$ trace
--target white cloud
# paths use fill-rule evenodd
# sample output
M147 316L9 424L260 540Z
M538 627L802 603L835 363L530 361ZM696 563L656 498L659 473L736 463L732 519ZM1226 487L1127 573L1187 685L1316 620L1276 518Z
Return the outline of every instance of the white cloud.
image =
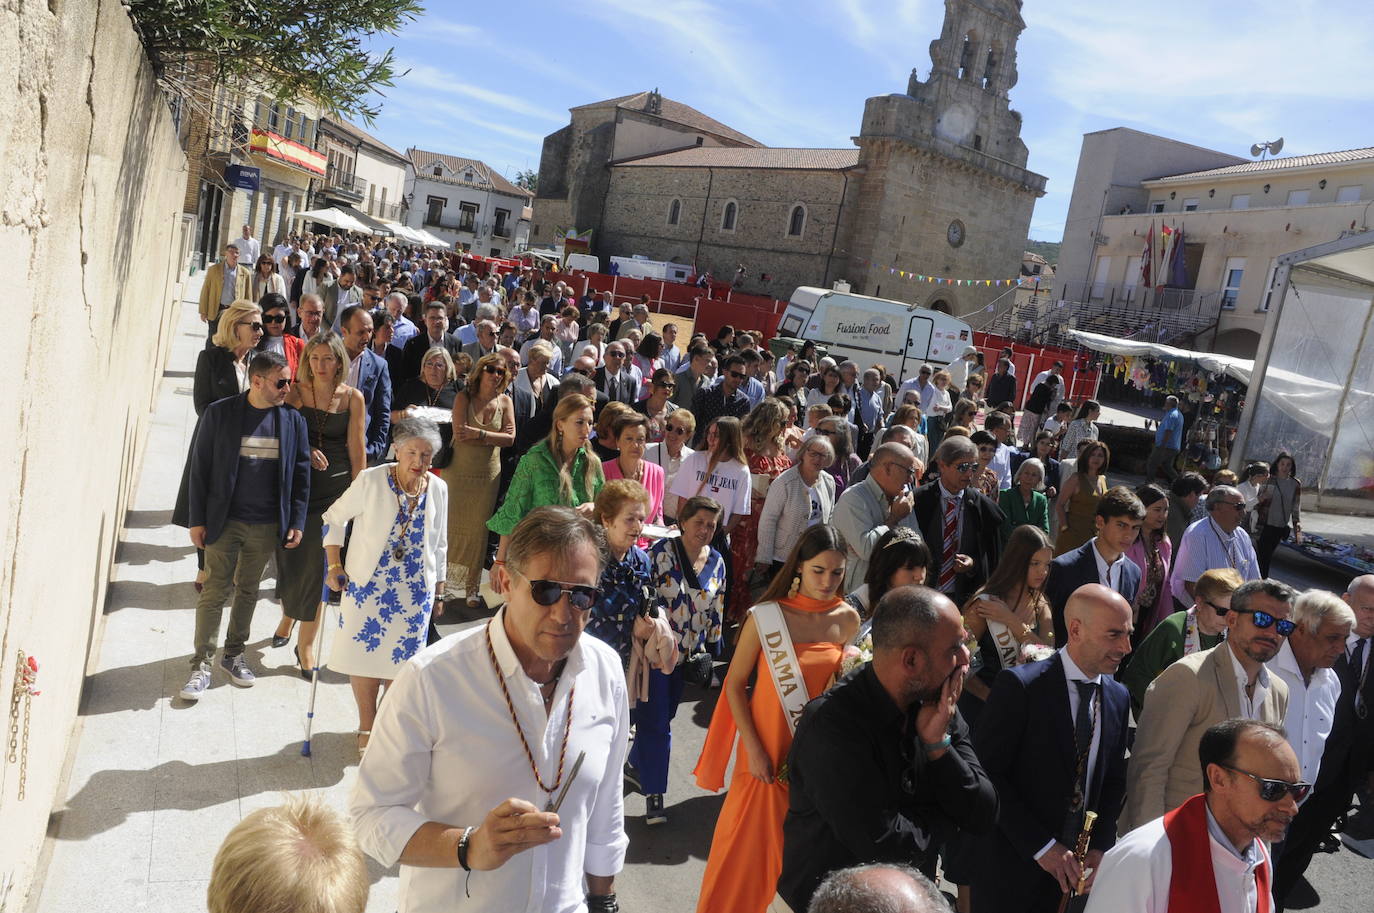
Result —
M467 97L509 113L557 123L565 123L568 118L567 113L543 107L516 96L460 81L437 67L412 62L401 64L410 71L397 81L400 88L417 87Z
M926 52L927 42L939 35L943 12L942 4L925 0L838 0L833 5L827 4L814 12L816 16L839 15L843 18L843 38L881 66L889 78L904 79L913 67L921 67L923 75L929 71L929 61Z

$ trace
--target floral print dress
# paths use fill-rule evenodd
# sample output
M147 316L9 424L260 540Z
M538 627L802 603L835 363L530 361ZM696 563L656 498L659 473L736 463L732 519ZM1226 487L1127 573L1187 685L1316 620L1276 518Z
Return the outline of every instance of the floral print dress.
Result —
M421 497L406 525L406 510L398 507L386 543L370 579L360 584L357 580L350 580L342 595L338 616L338 634L333 637L327 666L346 675L390 680L397 676L402 665L424 647L433 603L433 594L425 581L423 548L428 490ZM394 478L388 476L388 486L399 495ZM399 560L394 556L398 546L404 550Z

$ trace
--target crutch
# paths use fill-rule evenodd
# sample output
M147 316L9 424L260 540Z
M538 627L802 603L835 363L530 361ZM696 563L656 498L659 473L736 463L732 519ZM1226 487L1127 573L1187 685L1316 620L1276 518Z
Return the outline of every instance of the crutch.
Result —
M329 605L328 601L322 601L320 609L321 617L316 638L314 663L312 667L312 675L309 704L307 715L307 728L304 742L301 751L302 756L311 757L311 744L317 689L320 677L320 669L319 662L322 650L325 629L327 625Z

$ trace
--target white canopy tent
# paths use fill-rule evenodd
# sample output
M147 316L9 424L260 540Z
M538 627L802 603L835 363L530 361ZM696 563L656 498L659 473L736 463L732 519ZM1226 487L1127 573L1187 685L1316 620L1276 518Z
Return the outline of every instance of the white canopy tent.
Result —
M297 211L292 217L293 221L310 221L349 231L372 234L371 228L352 216L338 209L331 207L315 210Z
M451 243L438 236L431 233L424 229L409 229L421 239L419 243L442 248L449 248Z
M1275 368L1266 375L1266 384L1278 407L1292 420L1311 431L1328 432L1336 418L1336 408L1340 398L1341 388L1331 383L1287 370ZM1187 350L1161 344L1117 338L1076 330L1066 330L1067 334L1085 347L1104 353L1192 361L1210 372L1224 374L1252 387L1256 361L1214 353ZM1251 403L1255 399L1251 390Z
M1374 234L1361 233L1287 254L1278 259L1274 287L1278 290L1260 342L1247 406L1242 415L1233 452L1233 469L1247 459L1271 459L1282 450L1292 454L1307 489L1319 508L1374 515L1374 362ZM1287 378L1302 378L1310 414L1321 421L1295 420Z
M380 220L392 233L394 237L398 239L420 244L429 244L431 243L415 230L403 224L389 220Z

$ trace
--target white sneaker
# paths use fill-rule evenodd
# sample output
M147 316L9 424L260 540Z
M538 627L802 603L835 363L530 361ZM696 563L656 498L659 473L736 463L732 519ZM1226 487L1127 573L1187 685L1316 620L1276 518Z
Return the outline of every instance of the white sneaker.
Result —
M211 670L209 665L205 663L200 663L194 669L186 684L178 694L182 699L193 702L198 701L209 686L211 678Z

